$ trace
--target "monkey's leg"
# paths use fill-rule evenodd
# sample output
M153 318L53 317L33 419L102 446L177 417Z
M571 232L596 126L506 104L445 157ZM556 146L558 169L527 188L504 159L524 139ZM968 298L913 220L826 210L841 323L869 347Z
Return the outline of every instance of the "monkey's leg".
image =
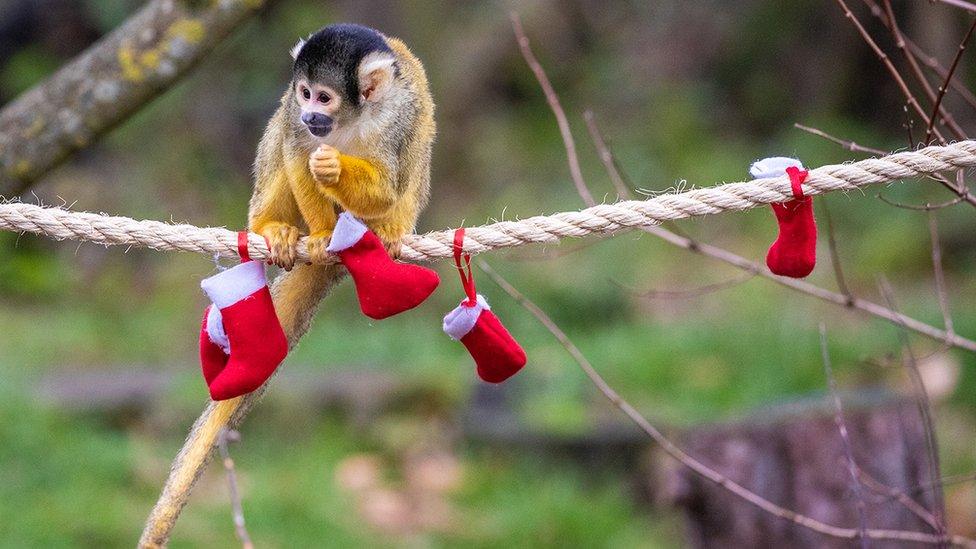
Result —
M224 428L236 426L263 393L268 383L244 396L220 402L211 401L194 424L181 450L175 459L163 490L149 517L139 542L139 548L162 547L168 543L173 528L197 480L210 459L219 434ZM294 348L308 329L312 318L322 299L341 281L347 270L340 265L298 265L290 272L279 275L272 284L271 291L277 314L289 342L289 349Z

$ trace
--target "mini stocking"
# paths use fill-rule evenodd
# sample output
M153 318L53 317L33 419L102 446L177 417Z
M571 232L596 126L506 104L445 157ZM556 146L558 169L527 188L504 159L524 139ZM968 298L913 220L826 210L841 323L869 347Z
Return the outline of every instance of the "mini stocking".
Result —
M774 274L796 278L803 278L811 273L816 263L817 230L813 210L812 197L803 195L801 184L808 175L798 160L780 157L773 157L754 163L749 172L756 178L777 177L786 174L790 178L794 199L788 202L771 204L779 227L779 235L768 251L766 261L768 267Z
M288 344L276 314L267 285L263 264L256 261L248 261L202 281L201 286L212 302L204 319L201 335L201 358L203 373L213 400L227 400L250 392L261 386L272 374L287 354Z
M348 212L343 212L339 217L330 242L327 251L336 253L353 278L362 312L368 317L378 320L397 314L415 307L427 299L439 283L439 278L435 271L416 265L400 263L392 259L380 239L360 221Z
M473 303L469 298L462 301L460 305L445 316L443 322L443 329L452 339L460 340L475 360L478 376L483 380L490 383L499 383L513 376L526 364L527 358L525 352L491 311L485 299L479 294Z
M514 375L523 368L527 360L525 352L491 311L484 297L477 293L470 265L470 255L463 254L464 228L455 230L453 247L455 263L461 278L462 286L467 297L453 310L443 318L443 330L453 339L461 341L475 361L479 377L486 382L500 383ZM462 264L462 254L467 270Z

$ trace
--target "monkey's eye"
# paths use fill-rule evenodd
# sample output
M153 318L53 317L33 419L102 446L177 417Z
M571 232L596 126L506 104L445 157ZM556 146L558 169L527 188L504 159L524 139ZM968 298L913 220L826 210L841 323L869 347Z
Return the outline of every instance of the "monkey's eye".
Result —
M311 92L308 88L302 87L301 91L302 95L305 100L309 100L311 96Z
M325 92L321 92L318 96L318 101L322 103L327 103L331 100L331 96Z

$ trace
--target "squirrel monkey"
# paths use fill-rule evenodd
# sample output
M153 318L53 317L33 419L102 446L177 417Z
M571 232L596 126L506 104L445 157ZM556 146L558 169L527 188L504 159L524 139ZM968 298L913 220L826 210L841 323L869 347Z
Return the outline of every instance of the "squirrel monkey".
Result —
M292 345L307 328L319 302L344 274L342 265L295 265L296 246L299 235L308 235L308 249L313 261L323 259L339 213L346 210L365 222L395 254L399 239L414 230L419 212L428 203L431 149L435 134L434 107L423 66L403 42L361 25L339 24L325 27L296 44L291 53L294 60L292 79L260 142L254 166L255 184L249 210L249 229L267 238L273 263L289 272L281 273L272 287L277 314Z

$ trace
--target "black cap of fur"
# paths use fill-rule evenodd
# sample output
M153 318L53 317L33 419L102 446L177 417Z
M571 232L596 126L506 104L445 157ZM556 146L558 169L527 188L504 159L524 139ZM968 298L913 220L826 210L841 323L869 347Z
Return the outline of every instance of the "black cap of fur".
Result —
M371 28L354 24L336 24L325 27L310 36L301 49L295 61L293 72L295 76L304 76L310 80L332 82L340 86L344 85L348 100L358 106L360 95L358 73L358 66L363 57L377 51L392 52L383 35Z

